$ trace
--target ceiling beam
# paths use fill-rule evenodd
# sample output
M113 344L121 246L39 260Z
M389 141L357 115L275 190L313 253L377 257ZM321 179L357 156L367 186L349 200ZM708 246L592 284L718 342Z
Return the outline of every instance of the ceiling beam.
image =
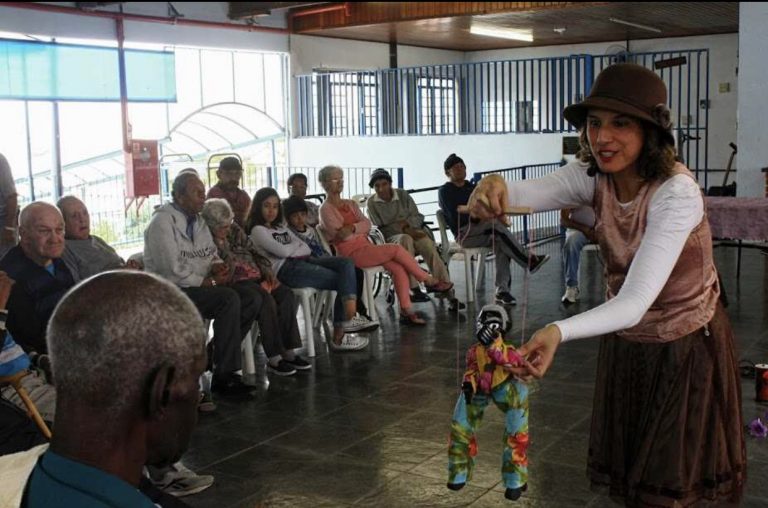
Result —
M607 4L609 2L348 2L338 4L346 9L329 10L324 12L302 14L302 9L290 10L290 22L289 29L295 33L308 32L325 29L398 22L424 19L520 12L528 12L544 10Z

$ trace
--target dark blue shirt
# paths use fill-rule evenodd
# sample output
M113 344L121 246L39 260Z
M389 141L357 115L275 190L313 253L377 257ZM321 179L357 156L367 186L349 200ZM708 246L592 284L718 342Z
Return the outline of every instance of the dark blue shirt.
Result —
M117 477L98 469L66 458L56 454L49 449L41 456L30 477L22 504L22 508L75 508L156 508L155 504L135 487Z
M438 191L439 205L445 216L447 224L454 236L457 236L459 219L462 227L466 226L469 222L470 218L468 214L459 214L457 210L458 206L467 204L470 196L475 187L473 183L466 181L462 187L458 187L451 182L446 182Z

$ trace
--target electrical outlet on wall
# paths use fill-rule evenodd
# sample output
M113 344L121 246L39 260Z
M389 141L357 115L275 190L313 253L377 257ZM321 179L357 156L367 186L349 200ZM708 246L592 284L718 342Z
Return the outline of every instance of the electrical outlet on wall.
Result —
M719 93L729 93L730 91L730 84L729 82L725 82L723 83L719 83Z

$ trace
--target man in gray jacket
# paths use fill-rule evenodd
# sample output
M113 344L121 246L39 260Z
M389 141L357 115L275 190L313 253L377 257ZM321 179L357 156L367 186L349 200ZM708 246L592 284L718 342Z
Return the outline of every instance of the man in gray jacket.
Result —
M224 396L240 396L248 394L251 390L235 372L241 368L240 343L250 329L256 316L255 302L242 300L236 291L223 285L229 280L226 266L217 256L217 249L207 225L200 215L205 199L205 186L192 168L181 172L174 181L172 187L173 202L159 207L155 212L145 234L144 257L145 269L160 275L177 285L193 301L204 319L213 319L213 373L212 390Z
M393 188L391 175L384 169L378 169L371 175L369 186L377 192L367 200L367 208L369 217L374 224L379 227L387 242L401 245L413 255L421 255L428 266L431 273L440 281L450 281L450 276L433 240L423 229L424 217L419 211L411 196L405 190ZM413 301L429 301L429 297L420 289L418 282L411 275L410 280L411 290L414 296ZM464 307L455 297L452 289L448 296L450 303L450 310L458 310Z

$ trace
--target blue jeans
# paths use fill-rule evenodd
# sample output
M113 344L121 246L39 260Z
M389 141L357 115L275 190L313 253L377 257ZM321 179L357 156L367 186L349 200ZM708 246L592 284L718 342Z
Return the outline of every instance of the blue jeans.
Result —
M354 264L350 258L331 256L326 257L299 259L287 259L276 275L279 281L292 288L311 288L337 291L337 296L334 308L334 326L346 320L343 305L344 300L355 300L357 290L355 268Z
M581 252L584 246L590 242L581 231L574 229L566 229L566 238L563 247L563 263L566 287L578 287L579 277L579 269Z

